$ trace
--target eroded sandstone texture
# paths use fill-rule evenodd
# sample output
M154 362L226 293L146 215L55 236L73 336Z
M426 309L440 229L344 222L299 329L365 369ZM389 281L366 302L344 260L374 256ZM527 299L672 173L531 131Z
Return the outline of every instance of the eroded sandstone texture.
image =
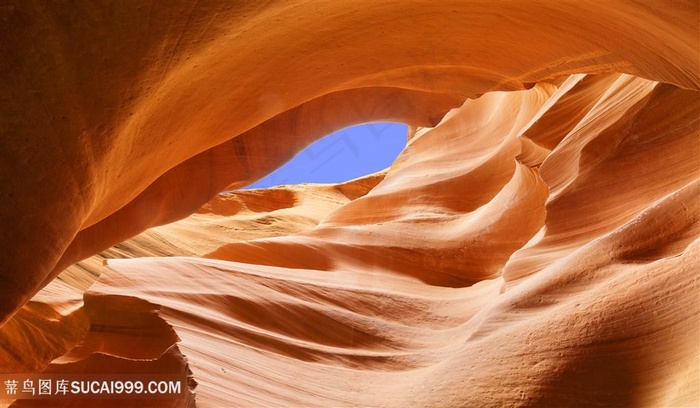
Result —
M700 106L699 7L697 2L441 2L277 1L240 4L205 0L194 2L20 2L0 4L0 223L0 373L174 373L190 377L188 392L181 399L150 402L159 406L373 406L400 407L605 406L690 407L700 405L700 226ZM335 186L290 186L264 190L234 191L273 170L316 139L348 125L377 120L402 121L412 126L407 147L388 171ZM0 401L13 407L50 406L46 401ZM144 406L141 400L101 401L101 406ZM94 406L94 401L74 400L54 406Z

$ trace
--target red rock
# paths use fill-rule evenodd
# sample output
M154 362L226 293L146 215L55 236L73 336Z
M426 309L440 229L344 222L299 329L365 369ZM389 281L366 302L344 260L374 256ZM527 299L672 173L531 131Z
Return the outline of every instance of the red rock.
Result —
M699 5L694 2L596 2L416 3L284 2L238 5L209 1L102 4L27 2L0 6L1 131L0 280L0 372L87 373L171 373L191 378L186 395L158 406L697 406L700 401L700 315L698 270L700 139ZM340 185L286 186L263 190L233 191L265 175L316 139L348 125L382 119L410 124L409 144L388 171ZM141 406L142 401L101 401L101 406ZM16 400L12 407L42 406L43 401ZM91 400L74 400L59 406L92 406Z

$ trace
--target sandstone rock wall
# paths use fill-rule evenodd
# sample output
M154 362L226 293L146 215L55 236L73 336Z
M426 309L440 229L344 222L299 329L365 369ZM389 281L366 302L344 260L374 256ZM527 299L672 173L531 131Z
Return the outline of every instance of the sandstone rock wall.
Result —
M461 2L275 2L234 5L216 1L107 3L66 5L38 1L0 5L1 131L0 280L0 367L3 372L175 372L192 378L187 397L162 406L694 406L700 402L700 314L698 269L700 138L699 8L696 2ZM413 126L408 145L388 172L337 186L302 186L216 195L260 178L314 140L346 125L376 120L399 120ZM34 401L18 400L12 407L38 406Z

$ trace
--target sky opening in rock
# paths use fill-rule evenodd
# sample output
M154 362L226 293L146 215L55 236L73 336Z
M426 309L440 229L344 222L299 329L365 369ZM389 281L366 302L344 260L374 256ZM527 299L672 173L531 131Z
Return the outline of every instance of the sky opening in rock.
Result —
M407 124L382 122L381 123L368 123L345 128L321 139L310 145L281 167L255 183L245 187L245 189L264 188L280 185L308 183L340 183L380 171L390 166L407 144Z

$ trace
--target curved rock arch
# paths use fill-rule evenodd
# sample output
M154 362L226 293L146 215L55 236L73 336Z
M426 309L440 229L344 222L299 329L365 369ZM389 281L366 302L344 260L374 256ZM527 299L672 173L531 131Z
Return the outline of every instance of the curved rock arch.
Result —
M66 266L149 227L188 216L224 187L256 178L319 137L345 125L388 118L419 126L434 126L450 108L458 108L465 98L480 98L466 103L485 115L535 99L524 117L497 117L530 138L493 147L503 162L485 173L498 180L487 193L506 202L523 186L533 192L533 211L550 211L549 225L537 234L533 223L496 260L485 259L478 274L465 276L441 258L463 256L465 249L456 243L448 253L423 258L425 264L399 266L440 269L447 278L422 279L436 286L465 286L502 273L509 286L518 284L525 275L546 269L573 251L584 251L602 272L613 263L627 265L655 253L691 256L696 247L688 243L695 208L686 205L692 194L693 155L667 142L673 139L693 144L693 115L700 83L696 2L530 2L462 2L383 2L369 6L351 2L273 2L232 6L211 0L192 3L132 2L113 9L106 5L79 4L67 9L58 3L30 2L0 6L0 67L5 98L0 101L0 180L2 184L0 268L0 319L3 323ZM566 240L591 231L560 228L561 220L570 215L565 204L597 185L577 186L586 177L629 164L645 150L639 141L627 153L608 144L632 142L616 138L621 128L654 140L654 132L639 128L643 112L663 113L663 105L674 106L659 147L689 161L674 171L664 172L664 185L648 193L653 200L605 219L605 210L588 201L590 216L604 218L596 241ZM313 251L323 241L343 266L355 272L362 265L342 262L377 250L362 245L373 232L345 233L343 224L370 223L357 209L393 203L392 187L408 182L395 174L419 169L398 169L374 194L332 214L313 232L294 242L282 238L221 248L215 257L265 266L269 253L300 245L300 251ZM654 216L670 210L689 212L687 222L654 227L670 242L661 249L605 235L638 219L651 224ZM551 101L556 112L586 111L586 116L569 115L570 133L595 123L612 136L579 145L540 135L545 122L565 126L552 111L540 114L538 109ZM510 317L541 307L508 292L501 302L478 316L487 324L460 333L468 339L485 337ZM252 151L268 152L278 132L292 129L298 138L274 148L262 164L236 160ZM517 289L553 297L564 278L552 278L541 285L526 282ZM555 165L575 156L591 165L580 179L573 160L563 172ZM619 128L601 119L605 104L618 106ZM682 269L678 282L690 283L685 265L663 258L663 271ZM566 365L567 370L595 372L598 362L587 360ZM333 263L294 262L277 267L330 269ZM434 372L457 368L461 359L441 360ZM416 202L436 190L429 182L411 191L421 192ZM695 308L683 313L669 305L669 313L696 320ZM628 74L639 78L617 75L571 79L570 74ZM440 210L468 209L470 204L452 201ZM571 262L569 277L591 271ZM405 249L397 237L391 237L398 259ZM618 246L610 254L594 244L599 241ZM506 215L485 208L483 212L501 221ZM535 175L541 174L553 196L538 194L546 187ZM478 387L486 379L474 375L466 381ZM375 265L387 273L399 267L390 263ZM544 119L528 128L525 118ZM616 302L621 299L590 285ZM602 154L611 159L596 167ZM417 269L406 275L425 278ZM530 91L496 95L494 91ZM430 137L415 140L417 149ZM455 222L453 232L466 226ZM648 288L635 286L639 295ZM425 404L435 403L423 394Z

